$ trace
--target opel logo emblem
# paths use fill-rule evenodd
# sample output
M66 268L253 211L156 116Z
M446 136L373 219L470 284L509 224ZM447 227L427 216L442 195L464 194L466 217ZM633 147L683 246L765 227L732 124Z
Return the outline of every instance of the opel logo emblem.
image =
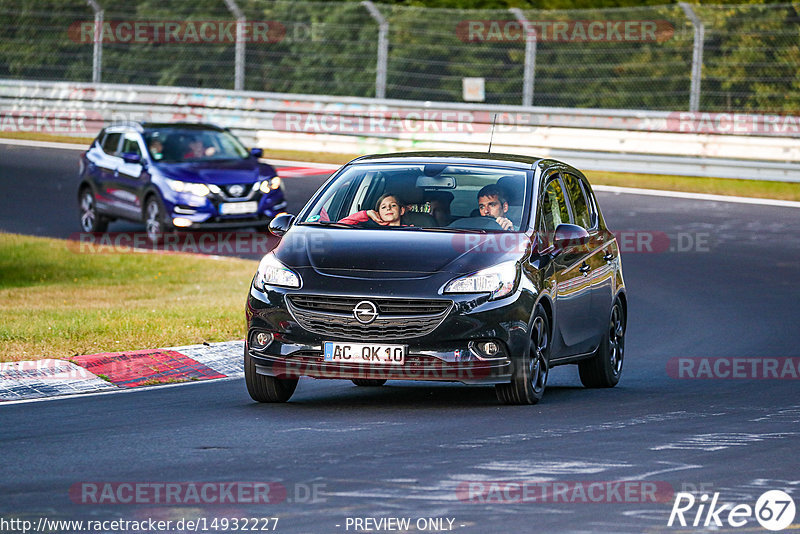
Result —
M376 305L370 301L365 300L360 302L354 307L353 314L354 318L360 323L366 325L372 323L376 318L378 314Z
M238 185L232 185L229 189L230 194L237 197L242 195L244 192L244 187L241 185L236 184Z

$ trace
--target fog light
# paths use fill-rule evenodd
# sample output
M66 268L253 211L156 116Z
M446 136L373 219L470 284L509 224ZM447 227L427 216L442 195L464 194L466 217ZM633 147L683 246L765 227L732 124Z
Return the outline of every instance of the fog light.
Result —
M488 356L494 356L500 351L498 346L495 342L489 341L488 342L484 342L479 345L480 349L484 353Z
M185 218L179 217L175 217L177 218L173 218L173 222L174 226L179 227L188 227L192 225L193 224L191 220Z
M273 335L271 333L263 332L259 332L254 336L253 341L254 348L259 349L263 349L267 347L271 343L273 339Z

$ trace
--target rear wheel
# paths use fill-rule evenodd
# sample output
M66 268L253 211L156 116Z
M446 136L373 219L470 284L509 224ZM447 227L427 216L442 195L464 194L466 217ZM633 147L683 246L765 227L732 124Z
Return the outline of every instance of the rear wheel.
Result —
M263 403L275 403L286 402L293 394L297 386L298 379L281 379L274 377L256 374L255 363L249 354L247 346L245 347L244 362L245 380L248 392L253 400Z
M364 387L377 387L381 386L385 384L387 380L385 379L352 379L353 384L357 386Z
M79 208L81 229L85 232L106 232L109 222L108 218L99 214L97 210L95 198L91 190L87 187L82 192L79 198Z
M537 306L531 330L530 347L526 354L516 363L511 382L506 384L499 384L495 386L498 399L501 403L518 405L522 404L531 405L538 403L542 398L545 388L549 371L550 338L549 321L542 305Z
M593 388L599 388L614 387L619 381L622 369L624 356L626 320L623 308L619 299L616 299L612 307L609 322L603 339L594 356L579 363L579 373L582 384L586 387Z

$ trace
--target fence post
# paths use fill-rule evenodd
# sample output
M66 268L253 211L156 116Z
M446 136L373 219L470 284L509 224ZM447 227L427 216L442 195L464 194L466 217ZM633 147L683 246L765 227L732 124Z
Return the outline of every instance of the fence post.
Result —
M386 98L387 64L388 58L388 34L389 26L388 22L371 0L363 0L362 3L379 26L378 45L376 76L376 98L382 99Z
M244 89L245 71L245 30L246 18L244 14L237 4L235 0L225 0L228 9L236 18L235 59L235 74L234 89L240 91Z
M101 83L102 63L102 43L104 14L103 10L96 0L87 0L88 5L93 9L94 15L94 28L93 51L92 81L95 85Z
M699 108L703 57L704 35L704 25L702 21L693 10L692 6L684 2L678 2L686 15L691 21L694 27L694 32L693 53L691 79L690 96L690 112L697 112Z
M529 22L520 8L510 8L509 10L516 18L520 23L525 34L525 57L523 83L523 93L522 106L532 106L533 102L537 45L537 36L536 29Z

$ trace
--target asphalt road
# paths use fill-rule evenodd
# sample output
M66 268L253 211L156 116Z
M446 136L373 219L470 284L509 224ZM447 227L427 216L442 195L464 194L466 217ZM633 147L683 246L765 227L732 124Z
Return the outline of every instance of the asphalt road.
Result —
M800 265L800 209L601 193L598 198L610 227L671 240L662 251L644 252L629 244L622 258L629 291L629 317L625 369L619 386L609 390L583 390L573 366L553 370L544 400L536 407L499 407L491 388L392 382L379 389L355 388L349 382L302 380L290 404L261 406L250 401L241 379L0 407L0 517L31 519L187 519L245 517L279 517L276 532L356 533L354 518L410 518L413 533L420 518L441 518L457 532L696 532L704 528L691 526L700 502L685 513L689 527L667 526L675 492L696 489L698 495L719 493L718 503L753 505L765 490L800 491L798 378L782 373L786 379L735 379L718 367L715 379L675 378L674 358L746 358L742 373L775 358L800 358L797 332ZM64 237L77 230L72 183L76 155L67 151L0 147L0 230ZM288 497L275 504L176 505L128 504L79 504L81 483L237 482L273 482L273 496L286 489ZM535 490L566 481L568 490L560 502L518 502L517 482ZM592 502L577 491L601 481L625 481L619 502ZM303 202L313 179L297 179L286 184L292 202ZM728 512L721 513L722 531L763 530L752 517L741 529L727 525ZM643 482L654 482L659 498L638 496ZM601 500L618 500L612 491L599 494Z

